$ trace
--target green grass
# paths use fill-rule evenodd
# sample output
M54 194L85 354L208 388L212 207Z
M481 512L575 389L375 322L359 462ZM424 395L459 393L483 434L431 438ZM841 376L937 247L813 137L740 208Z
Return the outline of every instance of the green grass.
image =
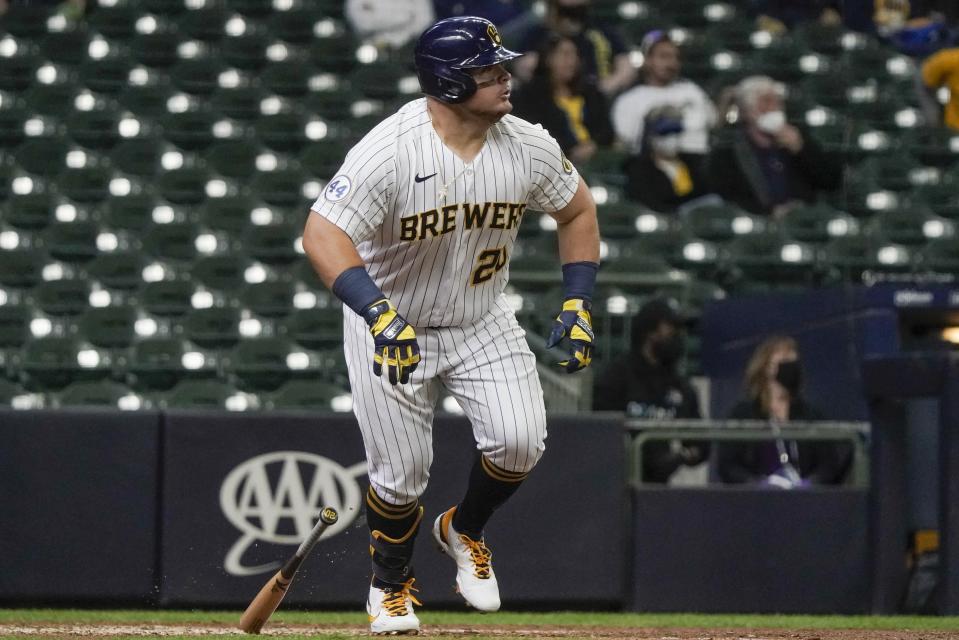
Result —
M424 625L448 625L597 626L646 628L669 627L714 628L849 629L876 629L922 631L959 631L959 617L760 615L652 614L589 612L556 612L536 613L504 612L483 615L466 612L440 612L418 611ZM48 623L71 624L97 623L142 624L210 624L232 626L239 620L240 611L125 610L59 609L0 609L0 624L31 624ZM361 611L335 612L278 611L270 621L274 624L302 624L360 626L365 624L365 616Z

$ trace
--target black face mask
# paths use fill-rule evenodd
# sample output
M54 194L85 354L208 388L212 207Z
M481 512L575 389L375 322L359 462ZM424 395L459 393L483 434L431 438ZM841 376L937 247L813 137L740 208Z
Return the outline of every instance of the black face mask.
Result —
M777 382L793 395L799 390L802 380L802 369L799 361L787 361L779 363L775 378Z
M669 338L654 341L651 347L652 354L660 365L664 367L670 367L676 364L683 355L685 347L685 341L681 335L675 335Z
M578 23L583 24L587 21L588 17L589 8L588 4L582 4L569 6L565 5L557 5L556 10L559 17Z

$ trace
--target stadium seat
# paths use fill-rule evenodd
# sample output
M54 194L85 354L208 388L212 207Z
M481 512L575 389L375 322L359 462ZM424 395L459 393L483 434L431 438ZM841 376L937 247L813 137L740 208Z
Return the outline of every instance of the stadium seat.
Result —
M933 214L931 210L921 205L898 207L878 212L873 215L865 230L874 236L899 244L911 245L922 244L934 237L940 237L946 233L946 228L952 230L951 224Z
M348 389L344 389L336 385L312 380L290 380L268 396L267 408L274 409L314 412L318 411L343 410L343 408L334 408L333 403L334 398L347 398L351 395Z
M99 347L110 349L126 348L131 345L136 335L135 326L137 319L137 310L134 306L118 305L112 305L105 307L93 307L85 310L79 320L78 327L78 333L82 338Z
M15 398L23 393L22 387L18 384L11 381L0 378L0 405L8 407L12 404Z
M751 286L757 283L780 286L790 284L814 285L814 267L815 254L811 247L795 240L784 240L777 232L745 235L738 237L726 244L729 263L735 268L739 285Z
M204 149L214 142L213 128L218 119L215 114L205 111L189 111L182 113L170 113L161 120L164 136L171 142L182 149L189 151L200 150Z
M299 238L303 227L286 224L272 224L263 226L250 226L244 235L243 246L250 256L267 264L287 264L297 259L299 255L295 249L295 241Z
M187 93L199 96L209 96L219 88L219 77L227 68L221 60L211 56L205 56L188 59L181 59L170 68L169 75L174 86Z
M101 167L86 167L77 169L69 168L65 169L57 180L57 187L62 194L79 203L90 203L103 201L109 194L109 185L112 175L108 169Z
M315 355L293 345L290 341L280 338L264 338L244 339L230 352L229 367L241 388L256 391L274 391L286 381L295 378L317 378L319 374L319 366Z
M318 70L345 76L349 74L358 63L355 53L357 48L358 42L349 29L341 25L333 30L329 35L314 38L310 43L310 58Z
M263 33L249 32L239 36L227 36L220 42L220 51L222 58L227 64L239 69L252 72L256 72L267 63L266 49L270 43L268 38Z
M189 280L164 280L144 284L140 290L140 302L146 311L159 316L180 316L192 310L192 297L195 291L194 285Z
M95 381L93 382L78 382L67 386L59 395L58 404L60 408L75 407L99 407L122 408L122 399L130 394L130 389L119 383L111 381Z
M46 281L35 286L30 294L35 305L48 315L54 316L67 315L71 316L80 314L90 306L89 300L91 289L89 282L78 278Z
M247 285L240 293L240 300L243 305L252 312L260 316L271 317L286 316L292 310L293 300L295 293L293 285L285 282L268 282Z
M171 408L201 410L221 410L229 408L229 400L237 394L236 388L220 380L201 380L197 381L185 381L178 384L169 392L165 394L165 404Z
M206 152L205 158L212 169L221 175L232 178L248 179L257 173L257 158L263 150L255 143L245 140L228 140L213 143Z
M157 187L161 195L171 203L185 205L197 205L207 199L206 186L211 177L204 169L191 168L183 168L162 172L157 181Z
M832 272L832 277L841 276L843 280L858 279L864 271L899 272L910 270L910 252L904 248L889 244L885 245L868 235L836 237L824 245L820 258L821 268Z
M856 166L856 175L861 178L868 177L874 180L876 185L882 189L897 191L905 190L912 187L911 173L923 167L918 160L905 153L897 153L868 158Z
M106 378L112 373L109 361L103 353L89 345L68 337L46 337L29 340L21 351L21 371L25 388L33 390L53 390L60 389L73 382Z
M923 163L934 166L943 167L949 166L955 161L957 152L959 152L959 133L952 129L944 127L923 127L917 129L908 136L903 136L902 139L909 151Z
M127 368L129 382L135 389L152 390L168 390L179 382L188 380L195 383L200 379L208 379L217 377L218 363L212 354L197 349L189 343L177 338L152 338L139 341L131 348Z
M0 29L20 38L35 40L47 32L46 22L51 13L53 5L33 3L19 3L10 3L7 10L0 19Z
M308 181L299 171L292 169L283 169L270 172L259 172L253 179L251 188L261 199L269 204L281 207L307 207L309 203L303 193L303 184Z
M74 65L87 59L90 39L89 33L82 27L72 29L48 33L39 40L39 47L44 56L49 60L60 64Z
M36 83L22 94L23 100L32 113L61 118L71 113L74 108L74 103L79 90L73 82L68 80L64 80L49 84ZM0 111L0 122L2 122L2 111ZM0 134L0 143L4 140Z
M268 148L283 152L295 152L302 148L309 141L305 135L306 121L301 115L292 112L263 116L255 122L256 135Z
M164 150L163 144L159 139L147 136L126 139L117 144L110 153L110 157L113 167L131 175L142 177L152 177L161 171L161 157Z
M28 118L24 109L13 106L13 102L12 98L3 97L0 107L0 145L11 149L22 142L25 137L24 125Z
M12 56L2 58L3 62L0 66L0 90L18 93L23 92L33 84L36 71L42 61L36 56L31 54L19 52Z
M212 308L194 310L187 314L183 320L182 325L185 337L197 345L205 348L218 349L232 347L240 340L239 326L240 318L240 313L237 309L229 307L210 307Z
M842 41L846 31L841 25L825 25L817 21L805 21L793 26L793 36L812 50L826 55L835 56L843 51Z
M772 77L783 82L790 83L800 79L808 74L801 65L801 59L807 52L803 46L786 37L775 38L769 46L757 50L749 55L749 65L754 72Z
M91 149L108 149L114 146L120 138L119 128L120 114L115 110L108 108L99 108L88 111L76 111L66 120L67 130L71 138L84 147Z
M234 196L207 200L199 207L199 220L204 226L213 230L234 233L240 233L249 226L251 218L251 212L260 205L256 200L243 196Z
M47 261L44 252L34 248L19 248L12 250L3 251L3 258L0 262L0 284L13 287L30 287L41 281L41 273L44 265Z
M259 76L262 85L271 92L284 97L296 98L305 96L310 90L310 79L319 72L308 63L292 64L285 62L271 62L262 69Z
M54 135L32 138L20 145L17 149L14 156L17 164L21 169L37 176L52 177L57 176L67 168L66 159L67 155L70 150L70 143L63 137Z
M282 327L285 336L306 348L316 350L331 349L343 344L343 322L342 313L337 309L321 309L311 308L294 310L283 320Z
M331 137L313 141L303 149L300 155L301 166L310 175L327 181L334 176L342 164L349 147L346 141Z
M33 315L32 307L25 304L6 304L0 306L0 348L20 347L30 335L29 325Z
M128 86L130 72L134 66L134 62L126 56L120 55L113 55L100 59L89 59L77 66L77 71L81 84L91 91L104 94L115 95Z
M4 204L0 206L0 220L16 228L30 231L41 229L50 224L53 219L55 204L53 197L48 193L35 192L21 195L15 194L9 197Z
M929 271L954 275L959 273L959 238L953 237L948 237L928 241L920 250L917 259L918 266L924 271Z
M824 204L798 206L789 211L783 221L783 226L788 236L796 240L804 242L820 243L828 241L832 237L851 234L858 232L858 224L854 218L843 212Z
M191 10L177 18L177 24L181 33L190 38L210 42L219 41L225 34L225 26L230 14L221 7L208 7Z
M745 234L762 231L764 224L763 220L731 205L708 205L695 208L687 213L684 227L690 235L708 240L727 240L741 234Z
M210 100L211 107L226 117L244 121L254 121L262 115L261 108L261 102L270 95L257 86L240 86L238 87L220 87L216 88Z
M288 43L303 45L308 45L315 39L314 25L323 15L311 8L300 7L286 11L274 11L268 18L268 30L272 37Z
M85 271L88 277L109 288L126 289L135 289L143 283L142 276L142 271L146 264L146 260L140 251L120 251L101 254L85 265Z
M147 255L163 260L180 261L191 261L197 256L196 239L198 231L194 224L187 222L155 225L147 231L143 239L143 248Z
M129 85L122 89L117 98L118 102L124 107L137 116L152 119L160 118L168 114L167 102L174 94L174 90L168 84L155 82L142 85Z
M177 33L170 31L158 31L152 33L138 34L129 41L129 50L133 57L141 64L151 67L166 68L171 66L179 60L178 48L183 43L183 37Z
M97 245L98 226L91 221L77 221L64 223L57 222L50 225L42 232L43 245L49 254L55 258L71 262L83 262L91 259L99 253Z
M246 284L244 277L246 271L252 264L248 257L244 255L227 253L218 255L204 256L195 261L191 269L192 278L207 288L227 292L235 292Z
M955 179L948 177L937 183L918 186L913 188L908 195L908 200L913 203L927 205L936 214L954 220L959 220L959 190Z
M395 100L401 96L398 83L404 77L413 74L407 67L389 62L382 63L377 62L369 64L361 64L350 75L350 81L354 89L362 95L375 100L390 101Z
M126 40L132 38L136 33L136 21L144 15L144 11L140 10L132 3L127 3L111 6L99 6L87 16L87 22L92 30L110 39Z

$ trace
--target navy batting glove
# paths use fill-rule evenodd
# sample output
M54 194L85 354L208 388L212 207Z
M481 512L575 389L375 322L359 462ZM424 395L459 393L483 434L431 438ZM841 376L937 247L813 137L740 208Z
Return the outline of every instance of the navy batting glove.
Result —
M376 376L381 376L385 364L390 383L394 385L407 383L411 374L417 367L420 360L420 352L414 329L403 317L398 314L395 307L386 299L382 299L368 306L363 315L370 327L370 331L374 339L374 356L373 371Z
M557 345L565 338L569 338L574 351L570 358L558 363L568 374L584 369L591 364L594 339L594 334L591 324L591 303L580 298L570 298L565 301L561 312L554 322L553 328L546 345L548 349Z

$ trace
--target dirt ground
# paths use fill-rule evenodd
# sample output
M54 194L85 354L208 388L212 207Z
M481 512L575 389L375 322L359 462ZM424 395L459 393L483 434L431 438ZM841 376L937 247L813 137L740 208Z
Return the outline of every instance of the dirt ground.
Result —
M426 625L418 635L435 638L504 637L548 639L569 639L590 638L618 640L959 640L959 632L933 631L757 629L733 628L704 629L700 628L633 628L623 627L551 626L529 627L506 625L480 625L472 626ZM154 625L112 624L93 625L53 624L0 624L0 637L30 637L56 638L137 636L150 637L197 636L243 636L239 630L221 626L173 624ZM263 636L315 635L330 634L352 637L369 635L367 628L356 626L291 625L276 624L263 629Z

